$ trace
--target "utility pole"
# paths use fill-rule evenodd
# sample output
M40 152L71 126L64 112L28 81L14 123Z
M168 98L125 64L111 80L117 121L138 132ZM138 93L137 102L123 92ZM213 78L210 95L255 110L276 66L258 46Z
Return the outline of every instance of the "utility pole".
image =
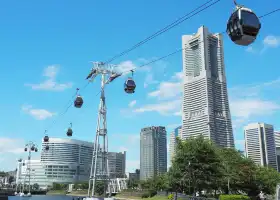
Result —
M94 196L96 180L103 180L104 184L104 193L105 197L107 190L110 197L111 193L110 183L110 176L108 166L108 147L107 126L106 117L107 111L105 99L105 86L113 81L113 80L118 77L122 75L112 70L116 67L116 65L112 65L101 62L93 62L94 66L89 74L87 78L92 82L96 76L101 75L101 82L100 101L98 113L98 117L97 124L95 141L94 145L92 161L89 181L88 196L93 198ZM101 170L97 170L97 162L100 162L99 158L101 158ZM100 144L102 145L100 149ZM102 139L102 141L99 140Z

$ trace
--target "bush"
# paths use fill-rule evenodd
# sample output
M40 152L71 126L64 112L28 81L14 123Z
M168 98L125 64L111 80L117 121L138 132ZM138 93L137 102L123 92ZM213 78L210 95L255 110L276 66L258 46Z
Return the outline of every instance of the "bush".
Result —
M247 196L243 195L220 195L219 199L222 200L249 200L251 199Z
M143 193L141 197L142 198L149 198L150 194L149 196L149 193Z
M150 190L149 193L149 197L152 197L156 195L157 193L158 192L154 190Z
M168 197L169 200L173 200L174 196L173 194L169 194Z

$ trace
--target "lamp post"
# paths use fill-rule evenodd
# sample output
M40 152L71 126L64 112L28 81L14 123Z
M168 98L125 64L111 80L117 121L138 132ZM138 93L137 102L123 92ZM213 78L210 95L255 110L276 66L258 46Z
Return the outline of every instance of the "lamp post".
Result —
M27 167L29 180L29 191L27 195L27 196L31 196L30 190L31 188L30 184L31 168L31 152L38 152L38 148L36 144L34 142L30 141L25 145L24 151L27 152L28 152L28 163Z

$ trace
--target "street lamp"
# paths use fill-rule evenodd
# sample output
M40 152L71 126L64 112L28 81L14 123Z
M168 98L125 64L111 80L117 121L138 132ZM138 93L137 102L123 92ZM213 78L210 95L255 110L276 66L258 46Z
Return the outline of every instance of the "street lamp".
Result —
M31 152L38 152L38 149L37 144L33 143L35 142L29 141L25 146L24 151L29 153L28 158L28 165L27 167L29 179L29 194L28 192L27 196L31 196L30 190L31 188L30 184L31 168L30 159L31 161Z

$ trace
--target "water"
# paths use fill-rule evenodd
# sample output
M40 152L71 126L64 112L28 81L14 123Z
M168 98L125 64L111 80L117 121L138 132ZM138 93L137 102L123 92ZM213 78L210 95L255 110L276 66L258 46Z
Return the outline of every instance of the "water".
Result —
M14 196L8 197L9 200L74 200L72 199L76 200L79 198L77 197L70 196L64 195L34 195L30 197L26 197ZM80 199L82 199L81 196Z

